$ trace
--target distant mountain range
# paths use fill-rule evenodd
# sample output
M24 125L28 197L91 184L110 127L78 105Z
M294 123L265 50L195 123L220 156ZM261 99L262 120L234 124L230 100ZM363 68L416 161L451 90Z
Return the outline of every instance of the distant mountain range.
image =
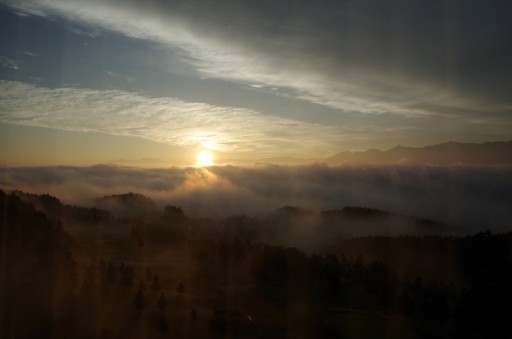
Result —
M354 152L347 151L338 153L330 158L325 159L326 163L331 164L354 163L381 163L412 162L444 165L455 164L478 165L512 165L512 141L503 141L478 143L462 143L449 141L451 142L416 148L412 147L397 146L387 151L372 149L366 151Z
M412 147L399 145L387 150L370 149L363 151L344 151L327 158L298 158L290 156L280 156L257 159L233 159L220 157L216 162L217 166L230 165L248 166L253 165L259 166L264 165L284 165L293 166L308 165L314 163L324 163L331 165L364 163L368 164L405 163L419 163L439 165L452 165L456 164L471 165L512 165L512 140L508 141L496 141L480 143L463 143L454 141L421 147ZM158 159L147 158L135 160L118 159L110 163L124 166L130 166L155 168L165 166L171 166L171 163ZM6 187L7 183L0 183L0 187Z

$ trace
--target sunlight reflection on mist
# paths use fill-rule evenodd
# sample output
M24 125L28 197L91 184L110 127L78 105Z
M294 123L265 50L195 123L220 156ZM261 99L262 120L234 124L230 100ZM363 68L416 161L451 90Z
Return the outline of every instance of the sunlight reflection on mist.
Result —
M250 168L223 166L158 169L139 169L104 165L88 167L0 168L0 181L18 189L36 193L49 193L57 196L65 202L89 205L94 198L106 195L133 192L141 193L151 198L160 206L170 204L182 207L187 214L192 216L233 215L263 215L281 206L290 205L319 211L347 206L360 206L380 209L405 215L409 215L462 225L495 229L507 229L512 212L509 208L512 194L512 167L390 165L374 166L352 165L333 167L322 165L298 166L266 166Z

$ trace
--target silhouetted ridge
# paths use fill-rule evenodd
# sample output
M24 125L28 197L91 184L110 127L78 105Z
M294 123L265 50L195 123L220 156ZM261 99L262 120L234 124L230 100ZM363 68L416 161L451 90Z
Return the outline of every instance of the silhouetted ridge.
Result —
M99 208L105 209L117 217L140 217L152 215L160 215L161 213L152 199L139 193L128 192L130 193L107 195L93 200L94 204Z
M0 246L17 250L15 246L20 246L24 247L23 253L39 248L39 244L44 244L44 246L55 246L55 248L72 246L73 242L67 233L63 230L62 225L57 219L48 217L44 212L36 210L34 206L29 203L24 201L18 196L19 192L16 192L9 195L0 190L0 224L2 228L2 239Z
M101 222L105 222L111 219L110 213L108 211L97 208L90 208L79 206L68 205L64 204L57 198L48 194L44 194L40 195L18 191L14 191L12 194L17 197L33 206L36 210L40 211L53 218L62 219L76 222L92 224L97 224Z
M64 208L64 207L60 200L57 198L48 194L43 194L39 195L37 194L27 193L17 190L13 191L12 195L17 197L26 202L30 203L34 208L47 214L52 216L56 216L61 214Z
M386 151L372 149L360 152L341 152L325 160L330 164L343 163L388 163L404 161L446 165L453 164L482 165L512 165L512 141L485 142L480 144L472 143L462 143L450 141L450 142L422 147L417 148L411 147L397 146Z
M348 206L349 207L344 207L342 210L343 215L350 217L356 218L367 217L376 217L391 216L395 216L394 214L376 209L362 207L358 207Z
M275 214L278 216L287 217L299 217L308 216L313 214L313 212L309 210L297 207L291 206L284 206L275 210Z
M189 217L185 215L181 207L171 205L167 205L164 209L163 219L167 222L176 223L183 222L189 220Z
M129 192L124 194L117 194L102 196L104 197L94 199L95 203L99 205L108 205L117 204L125 206L136 206L153 207L157 207L153 201L153 200L141 194Z

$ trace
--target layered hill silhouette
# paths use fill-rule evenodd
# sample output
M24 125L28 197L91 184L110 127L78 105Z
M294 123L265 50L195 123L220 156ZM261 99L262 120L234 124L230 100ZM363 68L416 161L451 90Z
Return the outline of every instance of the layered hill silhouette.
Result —
M512 165L512 141L502 141L478 143L463 143L450 141L450 142L416 148L415 147L397 146L386 151L374 149L358 152L349 152L351 151L340 152L333 156L324 160L329 164L356 163L383 163L406 162L415 162L440 165L465 164L466 165Z
M259 233L263 242L279 245L296 246L304 250L316 251L334 244L343 239L360 236L370 235L377 236L424 235L441 234L446 235L460 232L456 226L431 220L402 215L371 208L352 206L347 206L341 209L328 210L320 212L316 212L301 208L289 206L284 206L274 211L266 218L260 220L259 230L254 229L252 233Z
M63 204L57 197L46 194L37 194L14 191L12 195L29 204L36 210L54 219L60 220L65 223L74 223L90 225L109 224L117 217L135 217L154 222L193 225L198 229L215 225L219 232L229 237L235 237L266 242L277 245L296 246L305 249L315 250L317 246L325 246L340 238L370 235L393 236L403 235L452 234L459 231L455 226L431 220L401 215L377 209L355 206L347 206L343 208L323 211L315 211L293 206L282 206L262 217L240 216L230 216L218 219L204 219L187 216L180 207L169 205L160 208L147 196L137 193L117 194L94 199L95 208Z
M106 209L114 215L131 217L157 213L157 209L156 205L152 199L141 194L137 193L129 192L130 193L107 195L93 200L95 206L102 209Z
M58 198L48 194L38 194L28 193L16 190L12 192L12 196L30 205L36 210L52 218L59 219L65 221L92 224L98 224L102 222L106 222L110 220L111 216L109 212L103 209L63 204Z
M129 192L124 194L115 194L98 198L94 200L96 204L101 205L120 205L130 207L136 206L143 207L141 206L148 207L155 207L154 202L149 198L141 194Z

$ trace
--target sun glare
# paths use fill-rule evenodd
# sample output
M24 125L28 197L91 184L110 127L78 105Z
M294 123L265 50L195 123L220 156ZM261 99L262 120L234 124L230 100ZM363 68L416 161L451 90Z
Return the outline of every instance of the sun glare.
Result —
M197 157L197 165L201 167L213 166L215 164L213 160L213 157L211 153L206 151L203 151L199 153Z

